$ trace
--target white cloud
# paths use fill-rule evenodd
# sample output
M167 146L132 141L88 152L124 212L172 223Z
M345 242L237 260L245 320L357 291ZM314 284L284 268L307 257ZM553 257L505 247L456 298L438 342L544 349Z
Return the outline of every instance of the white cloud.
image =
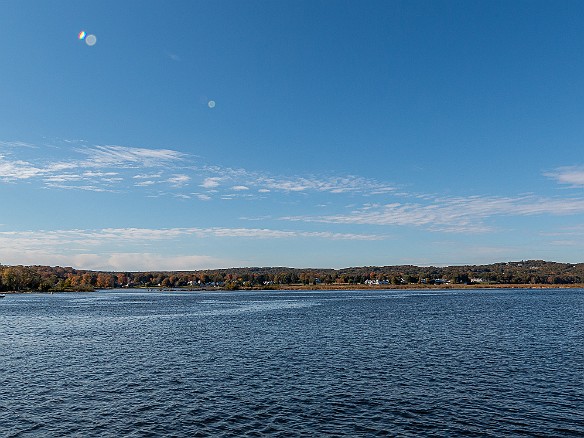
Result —
M388 193L394 191L394 188L383 183L368 179L354 176L338 177L278 177L280 178L260 176L253 182L264 189L291 192L302 192L307 191L326 192L338 194L345 193L380 194Z
M55 182L47 182L46 187L51 188L55 188L67 190L78 190L94 192L104 192L115 193L115 190L105 188L101 186L91 185L81 185L83 184L68 185L63 183Z
M88 190L95 191L114 191L114 185L119 190L129 189L133 185L125 182L129 179L153 181L162 178L165 172L169 173L161 183L166 183L175 188L181 188L190 181L191 176L176 172L183 164L185 156L180 152L167 149L154 149L136 148L121 146L98 146L69 149L68 145L66 148L55 148L55 151L68 151L71 155L68 160L58 159L51 161L47 158L47 154L38 154L35 163L0 154L0 181L9 182L15 182L19 180L41 179L45 186L49 188ZM164 168L163 171L132 174L136 169L141 170L154 167ZM152 183L140 183L133 186L146 186ZM10 151L13 156L17 151Z
M575 247L580 247L584 246L584 224L578 225L563 227L557 229L553 231L544 232L540 233L540 235L553 238L549 243L556 246Z
M568 184L574 187L584 187L584 167L580 166L568 166L566 167L561 167L554 170L554 171L543 174L561 184Z
M0 231L0 260L5 264L38 264L72 266L81 269L120 270L175 270L220 267L228 265L227 261L206 255L188 254L177 255L177 244L192 245L192 240L213 238L252 239L289 239L356 240L368 241L385 239L387 236L367 234L282 230L259 228L238 228L213 227L209 228L178 228L160 229L138 228L109 228L93 230L74 229L70 230ZM228 264L234 267L237 262L233 261ZM152 250L153 246L157 248L156 254Z
M218 187L220 181L228 181L235 186L253 187L259 191L265 193L272 191L289 192L324 192L340 194L345 193L359 193L364 195L385 194L395 191L395 188L385 183L365 178L350 175L346 176L276 176L258 172L254 172L243 169L238 169L215 166L205 166L202 170L211 174L217 174L222 176L206 178L202 186L206 188Z
M440 198L426 194L418 195L398 192L389 184L371 179L354 176L284 176L216 166L192 167L188 161L189 156L170 149L151 149L112 145L64 148L72 155L68 161L62 159L46 162L47 158L31 160L15 159L11 156L18 151L14 147L9 154L0 155L0 181L11 182L38 180L47 188L72 189L100 192L121 192L144 187L147 196L170 196L186 198L194 196L201 200L232 200L237 197L259 200L268 196L253 196L253 193L272 194L282 193L307 195L317 193L340 195L362 196L381 195L382 200L389 195L398 200L409 199L413 202L372 203L350 212L335 215L286 217L282 219L299 221L348 224L411 225L433 230L468 232L483 232L493 229L486 221L493 216L521 216L541 214L577 214L583 212L584 198L538 198L534 196L496 197L481 196ZM584 187L584 167L563 167L545 175L561 183ZM192 184L199 184L203 193L189 193L184 189Z
M116 172L103 172L87 171L82 174L83 177L88 178L101 178L110 177L118 175L118 173Z
M205 178L205 179L201 185L201 187L206 188L214 188L219 186L220 184L221 178L217 177L208 177L210 178Z
M91 247L107 247L124 245L128 243L133 243L149 245L153 241L172 241L189 238L229 237L242 238L294 238L301 237L340 240L380 240L386 237L381 235L281 230L258 228L242 228L210 227L206 228L193 227L189 228L165 228L161 229L141 228L107 228L95 230L83 230L77 229L69 230L9 231L0 231L0 247L9 248L15 248L20 247L26 250L44 248L64 248L72 250L78 250Z
M124 270L127 271L178 271L204 269L211 267L218 268L227 268L232 264L225 260L203 255L190 255L168 256L150 253L115 253L107 258L107 265L111 270L116 271Z
M57 162L53 163L50 163L43 168L43 172L46 173L60 172L66 170L76 169L83 168L83 165L79 163L69 162Z
M28 162L20 160L16 160L12 161L6 160L5 156L0 155L0 179L7 181L29 179L44 174L43 170L35 166Z
M550 245L560 246L571 247L581 247L582 245L582 241L566 240L554 240L549 242Z
M559 229L552 232L548 232L542 233L542 235L549 236L575 237L584 237L584 224L579 224L581 225L576 225L567 227L563 227Z
M100 146L78 149L79 152L88 156L88 160L84 164L88 167L110 167L114 166L129 167L152 167L163 166L170 162L184 159L184 154L173 150L165 149L151 149L130 147L113 145Z
M135 179L153 179L160 178L162 174L161 172L156 172L158 173L142 174L138 174L133 176L132 178Z
M576 198L567 199L551 198L539 198L534 196L512 197L487 197L473 196L467 197L436 198L431 204L408 203L410 204L392 203L384 205L366 204L361 208L346 214L319 216L294 216L280 218L284 220L343 224L362 224L388 226L416 226L435 231L454 232L485 232L493 229L484 223L485 219L497 216L522 216L547 214L552 215L567 215L584 213L584 199Z
M79 173L62 173L48 174L42 179L48 187L56 187L68 189L73 189L99 191L112 191L110 186L122 182L124 178L117 176L118 172L104 172L87 171ZM77 183L81 181L84 183Z
M81 175L71 174L57 174L55 175L51 175L44 178L45 181L49 183L60 183L72 181L78 181L83 179Z
M191 179L189 176L182 174L177 174L179 175L174 175L170 178L166 180L175 187L181 187L187 184Z
M236 265L232 261L204 255L176 255L170 256L148 252L134 252L130 253L119 252L108 254L85 253L77 254L68 254L54 253L50 251L29 251L17 253L10 253L4 249L0 249L0 255L6 265L26 265L71 266L77 269L108 271L168 271L191 270L215 268L225 268Z
M117 185L117 190L128 190L134 187L142 187L153 185L153 181L169 185L174 191L167 194L176 195L176 190L185 187L194 179L203 189L221 191L223 186L223 193L219 195L219 199L233 199L224 190L228 188L233 191L240 192L251 190L261 193L280 192L305 194L315 192L338 194L360 194L364 196L394 192L393 187L381 182L365 178L350 176L283 176L218 166L208 166L194 167L188 163L189 156L171 149L151 149L113 145L83 146L72 147L68 146L64 148L55 147L55 151L63 151L71 153L69 159L48 160L46 156L33 162L0 156L0 180L12 181L41 178L47 187L57 188L103 190L110 191ZM127 180L143 180L148 182L132 184ZM154 172L144 171L153 168L163 169Z
M333 240L383 240L387 236L368 234L340 233L324 232L298 231L278 230L254 228L208 228L206 229L193 229L194 232L201 237L205 235L209 235L217 237L236 237L255 238L270 239L293 238L315 238Z
M36 148L36 146L32 144L24 142L18 141L0 141L0 147L11 148Z

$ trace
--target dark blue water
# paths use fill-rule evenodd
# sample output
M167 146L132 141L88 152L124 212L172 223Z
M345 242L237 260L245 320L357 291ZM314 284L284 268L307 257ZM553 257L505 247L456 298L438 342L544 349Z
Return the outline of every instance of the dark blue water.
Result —
M0 437L51 436L99 437L200 436L521 436L584 436L584 290L506 290L502 291L364 291L332 292L140 293L123 291L48 295L10 295L0 301Z

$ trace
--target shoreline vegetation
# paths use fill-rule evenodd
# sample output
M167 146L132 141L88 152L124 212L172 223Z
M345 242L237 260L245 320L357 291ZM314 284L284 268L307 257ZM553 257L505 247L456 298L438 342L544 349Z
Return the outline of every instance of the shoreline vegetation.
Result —
M279 285L275 287L243 287L239 288L209 287L201 287L197 288L187 287L172 288L154 287L133 287L77 289L73 288L47 291L31 290L11 290L1 291L0 295L27 294L43 294L64 293L85 292L89 293L98 291L120 289L131 291L166 292L214 292L247 291L347 291L364 290L377 291L436 290L442 291L447 290L460 290L464 289L473 290L519 289L532 290L557 289L584 289L584 282L579 284L561 285L504 284L470 285L459 284L455 285L450 284L446 285L406 285L372 286L360 284L355 285L349 284L321 285L303 285L299 284L289 285Z
M411 265L387 266L370 266L333 269L270 267L260 267L183 271L113 272L79 270L71 267L29 266L10 266L0 265L0 293L65 292L89 292L101 289L121 288L166 291L277 290L345 290L364 289L368 290L431 289L454 289L467 288L482 289L505 288L539 289L546 288L584 288L584 263L577 264L550 262L538 260L506 262L485 265L473 265L438 267L422 267Z

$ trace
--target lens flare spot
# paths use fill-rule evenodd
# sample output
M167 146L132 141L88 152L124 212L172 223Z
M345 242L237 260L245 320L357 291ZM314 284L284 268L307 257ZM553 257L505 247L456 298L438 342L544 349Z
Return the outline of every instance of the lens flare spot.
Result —
M214 100L210 100L208 103L208 107L212 109L213 108L216 106L216 102Z
M80 40L84 40L86 38L86 34L87 35L85 31L81 31L80 33L79 31L78 38Z
M86 36L85 41L88 46L92 46L96 44L97 39L95 35L91 34Z

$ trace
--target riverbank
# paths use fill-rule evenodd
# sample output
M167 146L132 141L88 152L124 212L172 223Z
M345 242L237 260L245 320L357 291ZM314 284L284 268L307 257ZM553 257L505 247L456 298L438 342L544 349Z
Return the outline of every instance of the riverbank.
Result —
M436 285L432 284L411 284L401 285L385 284L379 285L357 284L319 284L313 285L293 284L270 285L262 287L247 287L231 288L211 286L193 288L193 287L176 288L154 287L110 288L106 288L91 290L84 289L80 290L71 289L59 291L2 291L0 295L23 294L51 294L60 293L83 292L91 293L100 290L113 290L115 289L133 291L166 292L208 292L212 291L223 292L227 292L236 290L243 291L253 291L272 290L276 291L297 290L314 291L323 290L331 291L338 290L370 290L374 291L393 290L431 290L476 289L476 290L487 289L584 289L584 283L576 284L560 284L556 285L546 284L443 284Z
M436 290L459 289L553 289L564 288L577 289L584 288L584 283L576 284L563 284L559 285L539 284L442 284L436 285L430 284L382 285L352 284L322 284L312 285L296 284L272 285L263 288L259 287L246 288L242 287L236 290L335 290ZM229 290L224 288L202 288L201 290Z

